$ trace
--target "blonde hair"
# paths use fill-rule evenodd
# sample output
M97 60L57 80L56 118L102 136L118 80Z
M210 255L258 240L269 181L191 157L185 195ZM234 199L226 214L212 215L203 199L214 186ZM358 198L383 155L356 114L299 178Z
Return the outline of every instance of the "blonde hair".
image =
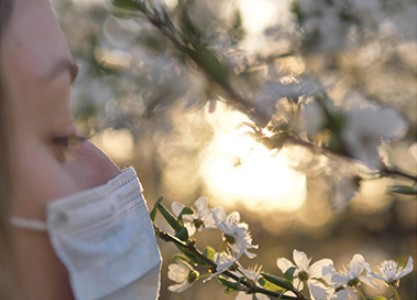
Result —
M11 125L9 104L7 98L7 90L2 83L4 82L1 61L0 62L0 299L5 300L14 300L18 298L19 291L17 282L16 269L14 266L14 258L12 246L12 237L10 225L10 196L12 183L11 180L11 163L12 159L11 155L12 141L10 137L11 133ZM12 10L13 0L0 0L0 53L1 55L2 45L1 41L2 35L6 29Z

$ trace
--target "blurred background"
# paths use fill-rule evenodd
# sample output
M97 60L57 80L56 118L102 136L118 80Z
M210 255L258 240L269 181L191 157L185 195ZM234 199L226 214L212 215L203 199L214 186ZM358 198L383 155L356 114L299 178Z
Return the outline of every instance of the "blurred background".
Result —
M253 243L260 245L255 260L242 260L248 265L262 265L265 272L279 273L275 262L278 257L292 258L293 248L304 251L315 260L329 257L339 266L349 262L354 253L361 253L373 266L390 257L404 264L410 254L416 262L416 202L413 196L392 196L387 193L387 186L394 183L392 179L376 179L364 182L350 205L344 211L334 211L330 200L334 186L330 183L338 176L326 159L298 146L285 146L278 152L273 153L246 133L241 125L249 120L247 116L223 104L216 87L199 71L176 54L170 42L141 15L128 15L113 11L106 0L55 0L54 5L74 56L80 67L80 73L73 90L73 112L79 129L121 166L134 165L144 187L144 192L150 208L160 195L164 195L168 206L173 200L189 205L201 196L208 196L211 206L222 205L229 213L237 209L252 232ZM307 72L316 76L328 90L335 102L345 106L362 101L386 104L399 110L409 122L409 129L403 140L391 144L390 159L406 171L417 174L417 144L416 139L417 105L417 3L411 0L382 1L196 0L187 1L192 21L210 46L221 53L236 72L259 75L262 80L282 80ZM168 292L167 266L176 250L173 245L159 241L164 260L161 299L235 299L235 294L225 295L223 287L213 281L203 285L200 281L180 295ZM417 299L416 271L402 281L400 291L404 299ZM178 0L165 0L166 7L175 16ZM261 90L258 95L269 98L274 91ZM209 245L212 241L209 235L204 237Z

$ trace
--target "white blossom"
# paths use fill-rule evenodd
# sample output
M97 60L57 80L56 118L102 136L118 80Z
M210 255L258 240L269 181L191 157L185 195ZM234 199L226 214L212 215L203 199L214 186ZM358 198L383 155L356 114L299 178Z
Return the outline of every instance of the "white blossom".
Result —
M195 201L193 205L193 209L194 213L192 214L187 214L182 216L184 223L184 227L186 227L189 236L194 235L197 229L195 224L196 222L200 223L197 230L201 230L211 228L215 228L215 223L210 210L208 206L208 199L205 197L200 197ZM172 212L177 218L181 212L186 206L181 203L174 201L171 205Z
M313 137L316 135L323 129L325 118L326 117L322 109L317 105L318 104L313 102L303 106L301 112L301 122L303 122L302 127L306 130L307 134L309 137Z
M194 214L195 219L199 220L203 222L203 225L199 229L215 228L215 222L213 218L212 214L208 206L208 201L207 197L200 197L194 202L193 206L195 209L195 216Z
M233 266L237 261L236 257L230 253L226 251L215 253L214 262L217 266L216 268L216 272L214 273L202 282L206 282L210 280L219 275Z
M187 289L198 279L199 273L186 263L181 261L177 261L177 262L168 266L168 278L177 283L168 287L170 291L179 293Z
M363 256L359 254L355 254L352 259L348 267L342 272L334 272L331 277L331 281L334 289L344 288L334 293L331 299L345 300L356 299L355 292L357 286L363 283L376 287L373 280L370 276L365 274L365 271L369 269L369 264L364 260Z
M306 37L309 37L313 35L316 37L312 46L318 50L326 53L338 50L344 45L345 41L346 32L348 29L348 22L340 22L339 15L341 8L338 0L332 5L330 5L324 1L300 1L300 9L305 17L303 26L306 32Z
M216 272L220 273L225 271L231 267L237 262L237 258L230 253L225 251L222 252L216 253L215 258L214 260L217 266L216 271Z
M277 267L284 273L291 268L295 268L294 275L294 285L298 290L302 290L305 282L309 289L312 299L318 299L316 300L326 299L327 295L325 287L316 279L322 279L326 281L330 281L332 272L334 271L333 261L329 259L322 259L310 265L311 260L303 251L293 250L293 257L294 263L285 258L277 258Z
M403 277L412 272L413 268L413 258L410 256L407 263L405 267L398 267L398 263L392 260L386 260L381 263L378 268L380 272L376 273L371 270L369 270L370 275L375 278L385 281L388 284L398 284L398 281Z
M405 119L395 110L387 107L367 107L355 108L342 114L336 108L326 104L328 112L335 117L344 119L343 127L337 132L333 132L333 134L340 134L340 139L349 156L360 161L372 169L380 169L382 166L379 150L382 140L389 141L399 138L405 133L407 126ZM320 133L326 125L326 115L321 107L316 103L308 103L302 110L303 126L309 136L313 137ZM333 130L336 128L329 128Z
M347 121L341 133L343 140L347 147L349 152L352 157L361 161L372 169L381 169L381 160L378 149L382 140L392 140L400 137L406 130L407 124L402 116L396 111L390 108L382 108L364 107L366 108L357 109L350 111L347 116Z
M260 278L260 273L262 269L262 266L254 266L256 267L246 269L242 267L239 268L240 271L245 277L254 282L258 282Z
M358 177L352 176L344 176L335 182L333 186L333 192L331 200L332 206L335 211L339 212L343 210L347 206L351 200L357 193L359 189L359 184Z
M192 236L195 234L196 230L196 228L192 218L190 215L183 215L184 226L187 230L188 234L188 236ZM171 205L171 209L174 215L177 217L179 216L181 212L186 206L181 203L174 201Z
M240 267L239 268L240 273L244 275L247 279L251 281L255 284L259 281L260 277L260 273L262 268L261 266L255 266L255 267L247 269ZM254 299L261 300L269 300L269 297L263 294L258 294L260 293L254 294L248 294L244 292L239 292L236 298L236 300L250 300ZM238 274L237 272L234 273Z
M239 259L243 253L249 258L254 258L256 255L248 251L250 249L256 249L259 247L256 245L252 245L252 239L248 230L248 226L246 223L240 222L240 214L236 211L231 213L227 215L222 207L217 207L212 210L212 215L217 228L224 234L226 240L231 247L231 249L235 257Z
M338 291L332 295L331 300L357 300L358 298L354 290L350 289L345 289Z
M355 44L351 36L355 29L357 23L361 23L361 29L365 32L375 32L379 25L387 17L384 13L382 7L381 2L377 0L368 0L364 1L358 0L343 1L343 0L329 2L324 0L308 1L310 0L300 0L300 10L303 16L302 23L306 36L303 38L308 41L308 45L314 50L319 51L323 54L342 51L347 48L351 49ZM342 14L348 14L351 19L342 19Z
M368 263L366 263L362 255L358 254L355 254L352 259L350 263L348 268L345 268L345 271L340 273L336 272L332 275L331 279L337 289L338 288L344 286L344 285L355 286L360 283L360 278L367 267L369 267Z

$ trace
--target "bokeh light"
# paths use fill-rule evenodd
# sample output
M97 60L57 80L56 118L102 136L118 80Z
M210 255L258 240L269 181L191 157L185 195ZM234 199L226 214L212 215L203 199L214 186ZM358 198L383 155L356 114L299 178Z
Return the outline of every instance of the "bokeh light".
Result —
M108 156L117 161L126 161L130 160L133 154L134 146L134 140L132 135L130 131L126 129L117 129L119 130L111 129L107 129L102 132L94 136L91 141L104 151Z
M239 203L254 211L271 210L294 211L298 209L303 205L306 195L306 180L305 175L291 168L288 159L280 152L274 153L253 139L244 128L238 129L240 125L246 120L244 115L237 112L218 111L212 117L217 120L211 120L212 124L217 124L217 128L212 141L202 156L201 163L201 170L203 178L209 191L217 203L228 206L235 206Z

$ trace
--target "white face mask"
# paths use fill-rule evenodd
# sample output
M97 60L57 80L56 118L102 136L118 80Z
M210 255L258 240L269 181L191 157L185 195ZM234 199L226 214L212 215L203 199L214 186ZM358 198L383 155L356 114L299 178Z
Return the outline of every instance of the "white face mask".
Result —
M47 207L47 223L13 217L12 224L17 227L48 232L51 243L55 251L68 270L74 295L77 300L103 299L110 300L154 300L158 298L160 285L160 274L161 258L146 203L142 195L142 188L134 170L130 167L104 185L50 202Z

